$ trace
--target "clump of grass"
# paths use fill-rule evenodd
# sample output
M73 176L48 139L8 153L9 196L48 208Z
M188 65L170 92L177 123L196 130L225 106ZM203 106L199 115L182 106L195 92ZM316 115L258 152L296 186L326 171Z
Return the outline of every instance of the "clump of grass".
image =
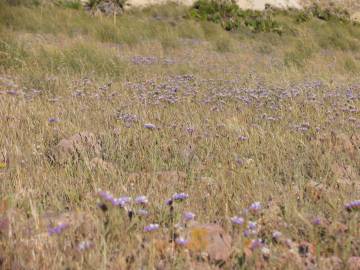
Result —
M285 65L289 66L293 66L301 68L305 66L308 59L309 60L313 54L313 49L307 44L302 43L304 42L298 42L295 48L291 51L286 53L284 59Z

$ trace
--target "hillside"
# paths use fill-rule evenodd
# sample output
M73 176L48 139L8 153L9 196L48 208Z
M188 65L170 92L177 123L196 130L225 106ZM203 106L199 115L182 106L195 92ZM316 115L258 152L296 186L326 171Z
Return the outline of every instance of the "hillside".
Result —
M84 8L78 1L59 1L7 0L0 3L0 269L325 269L359 269L360 231L360 25L352 20L346 7L312 5L301 10L269 8L263 11L245 10L227 1L222 2L201 0L190 6L172 3L123 10L105 15L95 1L91 8Z

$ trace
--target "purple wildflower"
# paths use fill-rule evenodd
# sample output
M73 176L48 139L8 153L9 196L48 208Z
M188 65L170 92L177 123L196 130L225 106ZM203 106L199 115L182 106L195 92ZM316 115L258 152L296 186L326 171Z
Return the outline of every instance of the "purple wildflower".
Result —
M122 201L123 204L127 204L131 202L132 198L127 196L122 196L124 197L119 197L118 200Z
M317 217L313 219L312 222L313 225L321 225L321 219L318 217Z
M114 199L112 194L108 193L110 192L103 191L99 191L98 194L100 197L106 201L112 201Z
M188 240L183 238L184 237L180 237L175 240L176 244L180 245L181 246L185 246L188 242Z
M160 225L158 224L150 224L144 227L144 229L145 232L151 232L159 229L160 227Z
M166 205L171 206L173 202L173 199L167 199L165 202Z
M245 141L249 139L247 138L249 137L242 135L238 138L240 141Z
M256 230L247 229L246 228L243 232L244 237L248 237L254 235L258 234L257 233Z
M353 201L352 201L346 204L345 205L346 210L350 211L353 210L360 209L360 200L355 200Z
M53 227L49 227L48 229L48 233L50 236L54 234L59 234L64 230L69 227L69 224L63 223L62 223L57 226Z
M282 235L282 233L278 231L274 231L272 234L272 238L277 241L279 240L279 239Z
M83 241L79 243L77 247L78 252L79 251L83 251L88 249L92 247L93 247L93 243L89 241Z
M137 204L141 204L143 205L148 204L148 200L147 197L142 195L143 196L139 196L135 198L135 203Z
M109 201L113 204L112 205L116 206L125 207L125 205L129 203L130 201L131 203L131 197L125 196L124 197L114 198L113 198Z
M248 229L253 230L255 230L257 225L256 222L249 221L248 225Z
M186 131L191 135L194 133L195 129L191 127L187 127L189 128L186 128Z
M260 211L262 207L261 208L261 203L259 202L255 202L251 204L249 208L251 210L249 211L256 212Z
M58 118L52 117L48 119L48 122L51 123L58 123L60 120Z
M185 222L193 220L196 216L194 213L190 212L185 212L183 216L184 221L187 221Z
M177 201L182 201L188 198L190 196L186 193L176 193L172 196L172 200Z
M156 126L154 124L148 123L146 124L144 124L144 128L149 129L156 129Z
M244 224L244 218L236 216L232 217L230 219L233 224L240 225Z
M250 246L251 250L255 250L259 248L262 248L263 247L263 243L261 239L255 239L251 241L251 245Z

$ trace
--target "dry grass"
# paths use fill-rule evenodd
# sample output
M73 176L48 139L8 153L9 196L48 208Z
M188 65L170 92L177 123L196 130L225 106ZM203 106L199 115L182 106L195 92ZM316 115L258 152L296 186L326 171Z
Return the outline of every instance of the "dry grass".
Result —
M360 198L359 112L360 108L359 59L360 26L332 24L315 20L297 25L289 18L282 18L297 31L280 36L272 33L227 33L214 24L183 19L185 8L175 6L157 7L124 15L114 23L113 18L94 18L81 11L50 7L36 8L0 4L0 60L1 66L0 91L0 269L187 269L314 269L336 269L329 257L340 259L340 269L344 269L349 258L360 253L359 211L345 212L344 204ZM232 237L231 255L223 265L209 262L184 248L175 246L169 236L185 211L193 211L199 224L219 223ZM93 132L101 148L100 153L81 152L77 159L61 164L48 157L60 140L82 131ZM97 189L108 190L115 196L147 195L149 216L128 218L126 210L110 206L105 213L98 206ZM263 207L260 214L249 216L258 222L258 233L249 239L242 236L242 230L231 224L230 217L241 214L253 201L260 201ZM164 203L174 192L187 192L190 198L176 205L172 216ZM248 251L251 238L261 238L270 251L269 257L262 251ZM47 228L62 223L68 226L61 234L49 235ZM152 233L143 233L144 225L160 223L160 230ZM280 231L284 240L274 241L271 234L276 230ZM78 250L83 241L90 243L89 249ZM146 123L153 123L157 129L144 129ZM312 224L317 217L321 220L320 225Z

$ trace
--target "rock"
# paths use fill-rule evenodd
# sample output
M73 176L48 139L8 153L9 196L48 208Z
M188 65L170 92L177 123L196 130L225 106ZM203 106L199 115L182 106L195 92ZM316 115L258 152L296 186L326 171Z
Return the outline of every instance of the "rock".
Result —
M92 133L84 131L86 132L81 132L74 135L67 139L62 139L50 152L50 156L51 160L57 163L62 164L66 163L73 160L85 159L89 157L99 156L101 151L101 146L95 135Z
M360 270L360 257L358 257L352 256L354 257L350 257L347 261L347 269L350 270Z
M186 247L191 251L198 254L202 254L206 253L211 260L216 261L226 261L230 256L232 251L231 246L231 242L232 240L230 235L226 233L222 227L216 224L205 224L203 225L195 225L189 228L188 235L187 237L189 241Z

